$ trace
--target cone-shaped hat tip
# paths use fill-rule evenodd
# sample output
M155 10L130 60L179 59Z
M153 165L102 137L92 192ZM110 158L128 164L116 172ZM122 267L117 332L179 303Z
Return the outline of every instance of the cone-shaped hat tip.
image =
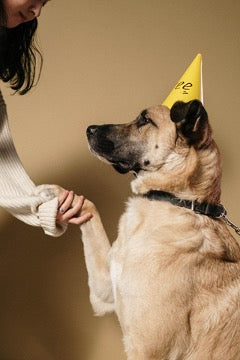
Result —
M166 106L170 109L176 101L182 101L187 102L192 100L197 99L203 102L202 76L202 55L198 54L190 65L186 70L175 86L167 97L162 104Z

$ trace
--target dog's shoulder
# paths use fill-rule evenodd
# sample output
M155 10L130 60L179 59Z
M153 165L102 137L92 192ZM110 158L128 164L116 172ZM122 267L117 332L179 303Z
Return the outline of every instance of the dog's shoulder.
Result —
M199 224L199 217L191 211L178 207L164 201L153 201L141 196L136 196L128 199L125 211L120 219L119 226L119 238L123 244L125 242L135 242L140 246L146 247L153 243L159 247L165 247L174 246L182 248L187 247L194 248L199 248L203 241L204 233L199 231L201 228L201 224Z
M228 230L224 221L217 221L206 216L201 215L187 209L176 206L164 201L152 201L142 196L135 196L128 199L125 211L120 220L119 227L119 235L121 242L130 241L136 242L142 246L149 246L149 243L153 243L159 247L163 248L170 247L182 252L196 252L202 257L208 256L218 258L224 261L240 261L240 245Z

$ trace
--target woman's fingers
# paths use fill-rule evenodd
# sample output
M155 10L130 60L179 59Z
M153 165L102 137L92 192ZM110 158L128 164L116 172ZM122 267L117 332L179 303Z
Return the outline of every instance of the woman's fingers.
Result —
M65 196L67 197L64 197L62 202L59 207L59 211L62 215L63 214L71 207L74 197L74 192L72 191L68 191L67 195Z
M59 208L57 216L57 220L60 222L70 223L71 224L80 225L89 220L92 216L92 214L88 212L82 215L81 214L82 207L84 202L84 197L75 195L73 191L67 191L67 190L60 194L58 200Z
M67 221L71 219L73 217L79 215L79 213L82 207L84 201L84 197L83 196L79 196L73 207L71 207L72 205L73 200L74 196L70 198L70 200L68 197L66 200L60 208L60 213L62 208L68 205L68 207L66 211L62 214L62 217L63 221ZM69 203L69 199L70 201L71 198L71 200L70 205Z
M81 225L91 219L93 215L91 213L87 213L83 215L78 217L74 217L70 219L69 219L68 223L76 225Z
M68 190L64 190L58 197L58 208L60 209L61 206L66 199L69 193L69 192Z

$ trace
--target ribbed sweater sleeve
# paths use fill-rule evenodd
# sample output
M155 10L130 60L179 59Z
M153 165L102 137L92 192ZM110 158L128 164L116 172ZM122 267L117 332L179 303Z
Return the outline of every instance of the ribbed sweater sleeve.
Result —
M56 222L56 217L58 205L58 199L54 193L52 185L44 185L36 186L28 176L19 158L15 148L9 128L6 106L0 91L0 207L5 209L18 219L32 226L40 226L46 234L53 236L59 236L66 230L67 226L66 224Z

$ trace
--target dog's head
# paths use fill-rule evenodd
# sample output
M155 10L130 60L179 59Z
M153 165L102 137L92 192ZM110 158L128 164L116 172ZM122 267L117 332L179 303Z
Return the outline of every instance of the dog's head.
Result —
M183 149L193 146L198 149L209 141L210 128L208 124L208 116L201 102L195 100L187 103L177 101L170 110L164 106L155 106L141 112L139 116L132 122L125 124L95 125L88 127L87 134L89 145L92 152L101 159L113 165L115 169L121 173L126 173L130 171L138 173L142 170L152 172L158 170L173 158L176 151L183 151Z

